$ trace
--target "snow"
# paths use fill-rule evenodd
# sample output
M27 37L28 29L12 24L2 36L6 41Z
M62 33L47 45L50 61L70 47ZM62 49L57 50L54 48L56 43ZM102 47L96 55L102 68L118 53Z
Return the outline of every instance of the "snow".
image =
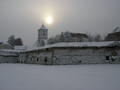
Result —
M1 49L0 51L0 55L6 56L10 55L11 56L16 56L19 51L10 49Z
M17 50L22 51L26 49L26 46L15 46L15 50Z
M116 27L113 32L113 33L118 32L120 32L120 27Z
M0 64L0 90L120 90L120 65L114 64L106 65L108 64L90 65L77 65L59 66L45 66L39 65L21 64Z
M42 49L51 48L56 47L54 48L61 47L105 47L115 43L115 41L105 41L103 42L66 42L58 43L50 45L47 45L43 47L29 47L26 51L40 50ZM116 41L119 43L120 43L120 41Z
M108 46L110 44L115 43L112 41L108 41L110 42L73 42L67 43L69 42L63 43L58 43L51 46L55 47L86 47L84 46L89 47L99 47Z

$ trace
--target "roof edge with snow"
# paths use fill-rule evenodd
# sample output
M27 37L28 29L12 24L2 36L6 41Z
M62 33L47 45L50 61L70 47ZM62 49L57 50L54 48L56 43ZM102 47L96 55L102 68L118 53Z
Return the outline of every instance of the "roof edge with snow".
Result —
M68 48L72 47L76 48L80 48L87 47L85 48L92 47L100 47L98 48L103 47L109 47L120 46L120 45L120 41L115 42L117 41L109 41L107 42L66 42L58 43L50 45L47 45L43 47L34 47L30 49L26 50L25 51L25 52L29 52L38 50L42 50L50 48ZM117 45L115 44L119 44L119 45Z

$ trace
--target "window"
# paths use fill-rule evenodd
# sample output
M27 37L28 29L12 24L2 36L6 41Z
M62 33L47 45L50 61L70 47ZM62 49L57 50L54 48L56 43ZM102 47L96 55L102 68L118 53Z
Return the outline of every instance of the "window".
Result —
M106 60L110 60L110 56L106 56Z
M44 60L46 63L48 61L46 56Z
M47 32L43 31L43 35L46 35L46 33Z
M33 58L31 57L30 63L31 62L32 63Z
M39 60L39 58L37 58L36 61L37 63Z

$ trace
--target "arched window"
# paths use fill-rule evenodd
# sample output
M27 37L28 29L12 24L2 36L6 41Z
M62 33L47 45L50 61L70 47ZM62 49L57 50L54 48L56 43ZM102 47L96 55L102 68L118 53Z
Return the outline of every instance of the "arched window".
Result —
M110 56L106 56L106 60L110 60Z
M36 62L39 62L39 58L38 59L37 57Z

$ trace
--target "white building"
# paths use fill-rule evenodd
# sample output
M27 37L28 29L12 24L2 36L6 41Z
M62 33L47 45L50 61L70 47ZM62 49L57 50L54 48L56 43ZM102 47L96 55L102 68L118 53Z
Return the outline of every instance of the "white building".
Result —
M40 29L38 31L38 38L37 45L38 47L43 46L45 46L47 44L48 36L48 30L43 24Z
M0 63L17 63L19 59L18 60L19 52L20 51L15 50L5 49L1 49L0 52Z
M120 63L120 47L118 43L116 45L116 42L74 42L70 43L66 42L68 43L59 43L51 45L50 45L43 47L36 48L29 50L27 50L23 52L21 52L20 57L19 57L21 61L22 62L30 64L34 64L49 65L67 65L84 64L97 64L114 63Z
M31 49L25 50L24 49L26 48L16 47L17 50L0 50L0 63L17 63L15 62L22 63L33 64L50 65L68 65L85 64L104 64L108 63L113 64L120 64L120 43L119 41L113 42L115 41L103 42L68 42L58 43L50 45L46 45L47 43L46 44L48 37L48 30L43 24L40 29L38 31L38 47L35 47Z

